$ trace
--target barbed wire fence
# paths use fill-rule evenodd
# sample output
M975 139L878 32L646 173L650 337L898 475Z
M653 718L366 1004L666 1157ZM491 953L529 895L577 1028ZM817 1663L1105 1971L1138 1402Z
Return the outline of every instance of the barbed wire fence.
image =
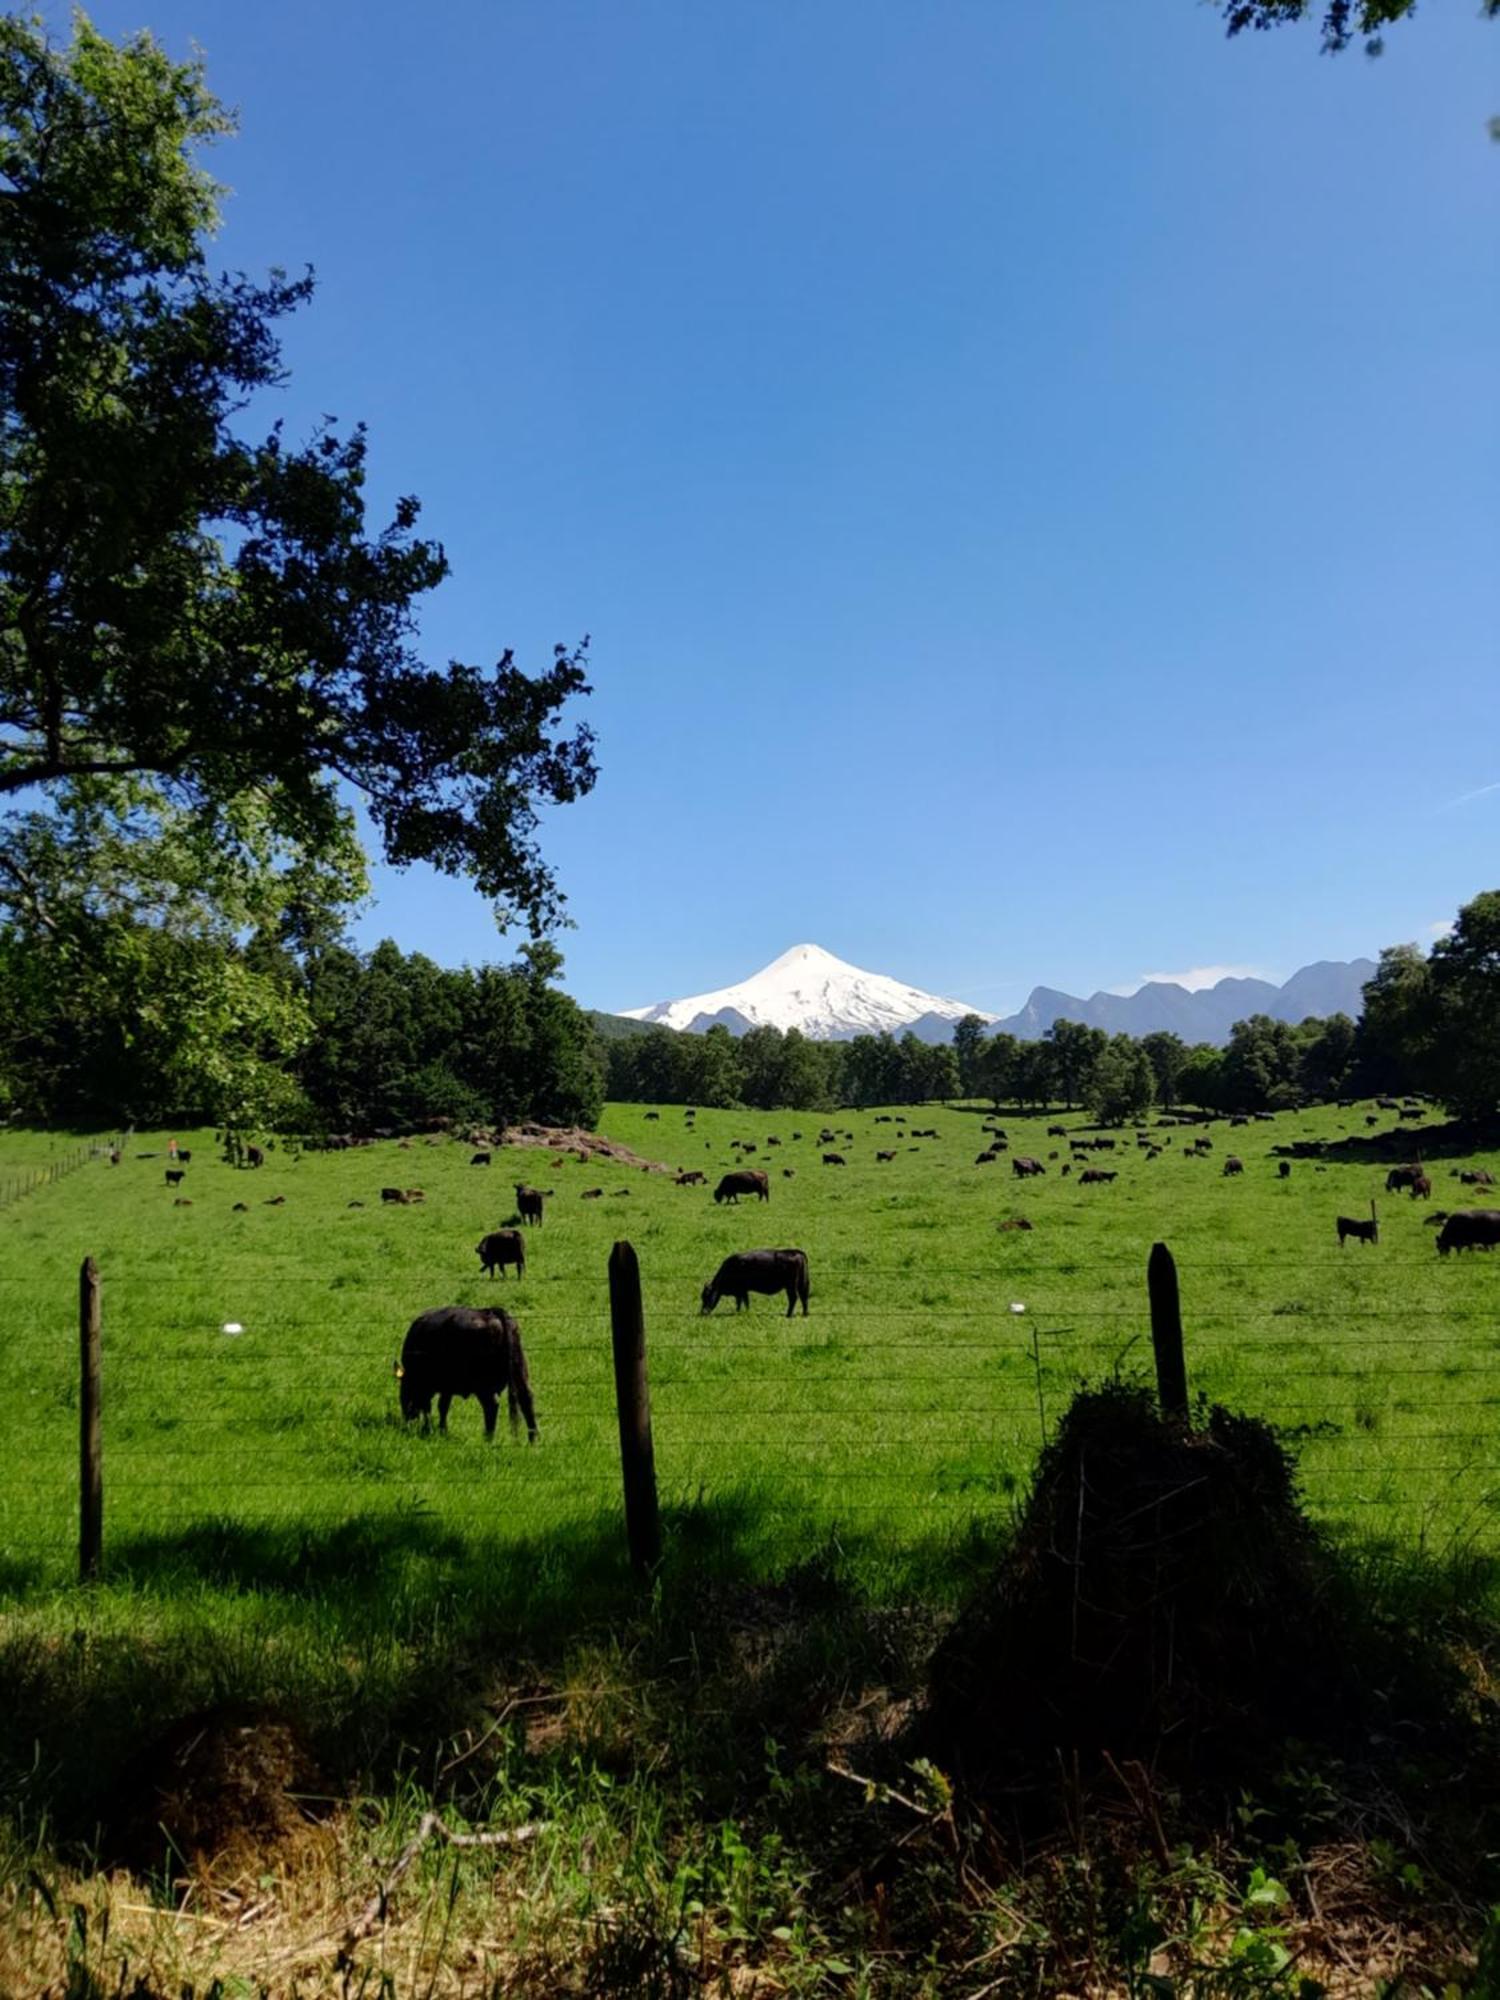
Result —
M596 1310L526 1314L534 1382L547 1444L565 1456L572 1500L623 1517L622 1541L638 1569L649 1570L661 1548L655 1446L669 1502L741 1489L762 1509L865 1528L1000 1512L1013 1502L1075 1388L1123 1374L1154 1377L1165 1408L1182 1416L1201 1398L1267 1418L1301 1456L1312 1509L1331 1521L1388 1522L1391 1540L1500 1552L1500 1316L1486 1309L1404 1303L1310 1307L1287 1297L1289 1267L1262 1257L1217 1257L1215 1271L1262 1275L1260 1301L1181 1307L1171 1253L1158 1244L1148 1275L1139 1258L1092 1260L1087 1275L1032 1268L1023 1275L967 1265L928 1273L908 1262L829 1258L812 1317L784 1318L779 1303L706 1321L688 1304L703 1273L648 1265L649 1311L635 1249L616 1244ZM102 1571L104 1473L136 1526L153 1496L170 1523L203 1460L217 1465L216 1518L337 1524L395 1504L466 1529L501 1528L516 1515L517 1477L497 1487L492 1453L444 1461L440 1483L380 1462L380 1436L400 1424L389 1403L354 1421L330 1411L325 1431L273 1376L273 1353L227 1346L239 1330L191 1309L151 1315L156 1349L109 1370L98 1274L88 1259L80 1285L78 1543L81 1576ZM258 1332L312 1351L326 1370L372 1367L371 1345L333 1341L306 1305L306 1277L254 1268L244 1274L271 1297ZM17 1484L61 1526L73 1511L59 1475L37 1473ZM970 1278L988 1281L993 1302L962 1310L921 1297ZM132 1266L132 1297L178 1275L166 1257ZM213 1331L219 1344L173 1352L165 1336ZM112 1441L106 1394L132 1419ZM389 1296L371 1280L371 1312L390 1320ZM881 1303L849 1296L851 1281L872 1287ZM884 1303L903 1285L919 1294L912 1304ZM157 1403L148 1439L135 1417ZM648 1323L668 1336L652 1353ZM232 1290L233 1263L214 1272ZM1388 1265L1432 1261L1392 1254Z
M53 1185L100 1157L119 1156L131 1134L127 1131L109 1138L83 1141L61 1154L42 1164L15 1168L0 1175L0 1211L6 1210L41 1188Z

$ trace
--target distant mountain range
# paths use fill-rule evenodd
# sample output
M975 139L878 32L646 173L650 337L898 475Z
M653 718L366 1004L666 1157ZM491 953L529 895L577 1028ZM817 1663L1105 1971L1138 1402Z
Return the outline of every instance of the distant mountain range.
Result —
M1362 1009L1362 986L1377 970L1374 960L1322 961L1302 968L1280 986L1257 978L1229 977L1196 992L1172 982L1152 981L1128 996L1098 991L1087 1000L1039 985L1018 1013L1005 1019L845 963L816 945L797 945L747 980L712 992L624 1011L617 1019L699 1033L720 1024L739 1036L758 1024L797 1029L813 1040L846 1040L863 1033L912 1032L925 1042L947 1042L958 1019L975 1012L994 1028L1028 1040L1040 1038L1058 1018L1137 1036L1168 1029L1187 1041L1223 1044L1235 1022L1257 1012L1292 1023L1341 1012L1356 1018Z

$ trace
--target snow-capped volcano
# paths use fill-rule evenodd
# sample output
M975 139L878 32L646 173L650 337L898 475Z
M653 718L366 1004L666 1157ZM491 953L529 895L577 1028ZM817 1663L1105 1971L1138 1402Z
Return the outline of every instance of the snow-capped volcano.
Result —
M859 1034L912 1029L927 1040L949 1040L953 1025L966 1014L980 1012L963 1003L933 995L889 977L858 968L809 943L793 947L750 978L717 991L623 1011L626 1017L682 1030L702 1031L720 1022L737 1034L759 1025L798 1029L809 1038L840 1041Z

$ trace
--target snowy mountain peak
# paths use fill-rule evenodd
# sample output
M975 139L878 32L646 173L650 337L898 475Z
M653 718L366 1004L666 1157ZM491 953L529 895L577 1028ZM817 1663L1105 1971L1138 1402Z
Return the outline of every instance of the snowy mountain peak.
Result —
M625 1011L626 1017L686 1030L703 1029L720 1021L741 1033L753 1026L770 1025L785 1030L794 1027L813 1039L847 1039L861 1033L898 1032L920 1023L924 1039L945 1039L958 1018L978 1010L846 963L815 944L801 943L790 948L747 980L712 992Z

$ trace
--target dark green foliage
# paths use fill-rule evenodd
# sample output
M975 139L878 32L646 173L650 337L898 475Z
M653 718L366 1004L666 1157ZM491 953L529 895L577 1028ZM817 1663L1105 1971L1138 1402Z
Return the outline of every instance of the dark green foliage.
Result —
M1379 53L1383 45L1382 36L1386 28L1416 13L1416 0L1315 0L1250 0L1218 0L1231 37L1249 29L1262 30L1319 17L1322 49L1334 53L1344 50L1355 38L1362 38L1368 53ZM1481 12L1490 19L1500 15L1500 0L1481 0Z
M101 775L154 777L176 804L214 821L250 793L263 799L273 831L315 856L341 840L346 822L336 784L359 791L391 859L463 874L537 930L557 916L559 892L536 847L537 804L574 800L594 781L591 733L554 734L557 711L587 688L581 647L529 678L506 651L493 668L423 663L413 647L416 602L448 573L442 547L416 537L417 501L403 497L386 527L366 533L364 430L289 444L278 427L258 443L236 434L239 412L282 379L277 324L311 296L311 279L213 277L204 259L220 193L194 156L230 125L195 63L174 64L145 33L116 47L78 16L70 46L54 47L38 22L0 17L0 619L0 796Z

